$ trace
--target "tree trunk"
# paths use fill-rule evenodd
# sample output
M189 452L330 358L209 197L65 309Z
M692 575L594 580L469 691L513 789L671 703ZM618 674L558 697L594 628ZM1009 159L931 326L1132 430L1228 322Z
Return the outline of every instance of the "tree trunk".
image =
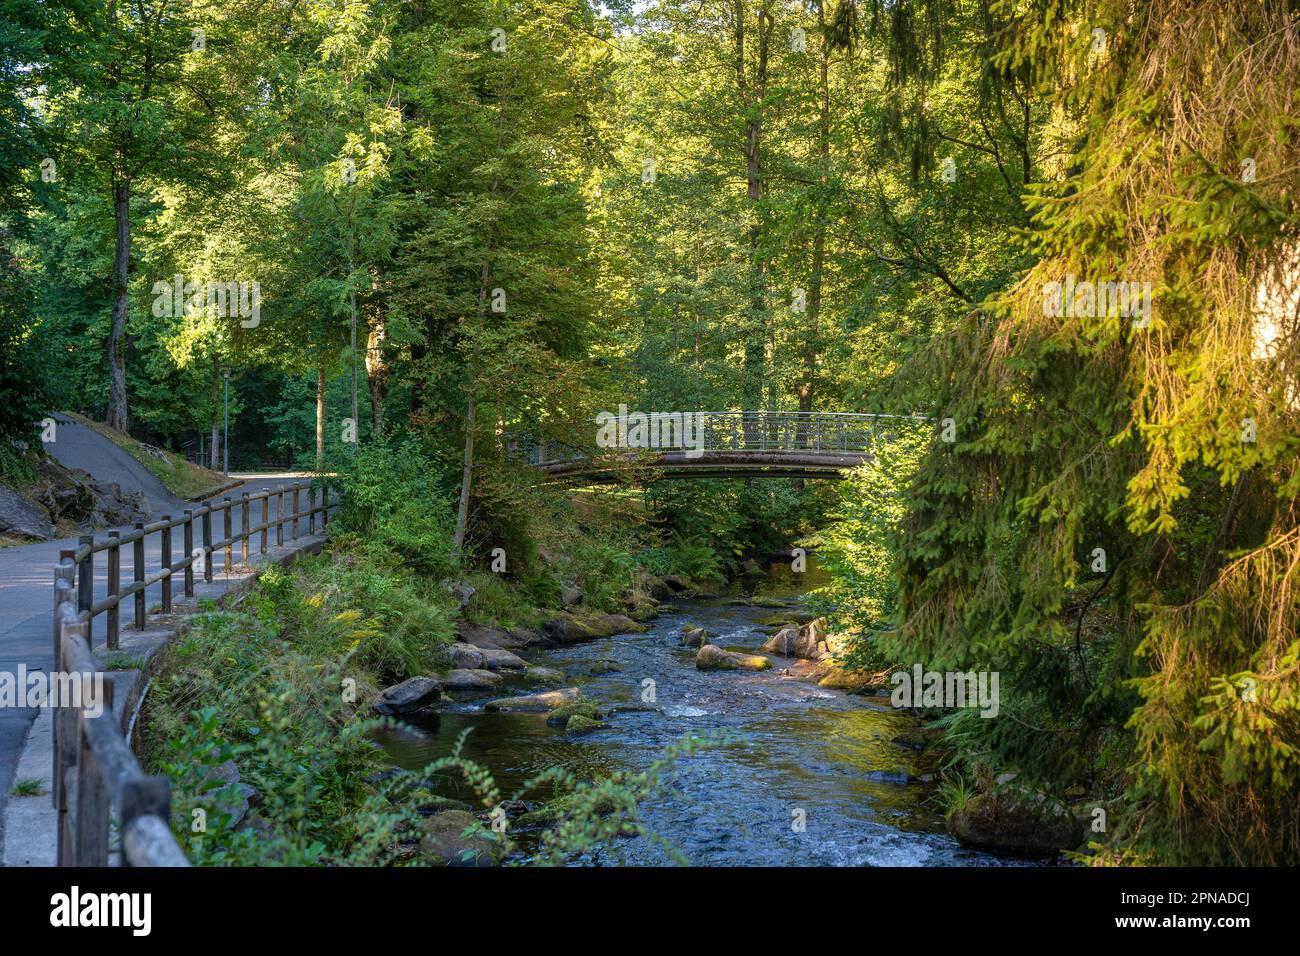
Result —
M469 391L467 400L462 478L454 537L454 552L457 556L461 554L467 531L469 502L473 476L474 437L477 411L477 386L478 346L475 340L471 350ZM481 314L486 317L488 302L489 263L485 261L481 264L479 301Z
M367 309L369 327L365 363L371 405L372 439L378 441L382 436L384 405L388 388L389 365L385 354L386 338L386 319L382 308L378 305L373 305Z
M316 466L318 471L323 468L325 453L325 415L326 371L322 364L318 369L316 396Z
M476 414L476 384L473 380L474 369L471 369L471 381L467 404L465 424L465 436L462 481L460 492L454 538L454 553L459 556L462 550L467 530L469 502L473 473L474 437Z
M129 217L130 183L128 179L115 177L112 188L116 231L114 263L114 298L110 334L108 343L109 398L106 419L107 426L126 433L130 426L125 367L125 337L128 309L128 276L131 239Z
M829 178L830 154L829 117L829 45L826 31L824 0L817 8L819 30L821 34L818 69L819 94L818 143L820 166L818 178L821 188L816 210L810 279L807 301L799 395L799 412L809 412L813 410L817 361L819 353L819 321L822 298L828 213L826 193ZM806 443L806 429L801 428L801 444Z
M221 462L219 444L220 440L220 426L222 418L222 396L220 366L219 355L214 351L212 358L212 369L210 394L213 411L211 423L210 462L210 468L215 471L221 470Z
M738 89L748 118L745 125L745 148L747 192L753 218L749 231L750 263L748 317L743 362L743 399L747 410L758 410L764 405L764 385L768 377L768 321L766 303L766 266L762 251L762 235L758 207L763 195L763 176L761 162L762 108L768 69L768 45L773 21L764 2L758 12L758 36L753 87L748 82L745 60L745 17L744 0L734 0L734 52ZM755 444L759 435L754 426L746 427L746 445Z

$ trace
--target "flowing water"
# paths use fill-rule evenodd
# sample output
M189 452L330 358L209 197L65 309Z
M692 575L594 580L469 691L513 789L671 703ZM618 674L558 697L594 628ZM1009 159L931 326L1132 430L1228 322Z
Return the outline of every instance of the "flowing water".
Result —
M547 725L545 715L484 713L481 699L452 705L437 722L384 732L381 742L396 765L415 770L448 753L461 733L471 727L462 754L488 767L507 796L532 775L561 764L581 779L594 779L618 770L641 771L662 756L666 747L688 735L708 738L711 745L677 762L668 788L643 806L643 821L695 865L1001 865L1012 861L965 849L947 834L933 799L935 767L915 752L891 741L916 726L912 718L891 708L887 696L856 696L781 676L781 657L768 672L696 670L693 650L678 646L683 624L700 625L717 635L711 642L730 649L755 652L768 635L758 622L780 611L726 603L753 592L794 601L799 590L784 564L742 580L718 598L674 602L678 609L653 620L647 633L622 635L568 647L523 651L532 664L563 670L584 695L609 707L648 708L614 712L608 729L574 737ZM586 862L662 863L669 859L651 840L619 839L615 849ZM596 662L610 662L619 670L595 677L588 673ZM796 577L803 586L816 586L815 568ZM643 701L647 679L655 682L653 707ZM465 798L448 780L443 795Z

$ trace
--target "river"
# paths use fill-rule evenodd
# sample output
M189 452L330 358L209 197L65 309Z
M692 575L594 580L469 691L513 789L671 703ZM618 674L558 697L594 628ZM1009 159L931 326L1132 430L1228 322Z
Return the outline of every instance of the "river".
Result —
M711 745L678 761L670 789L643 805L643 821L695 865L957 866L1013 864L1017 862L964 848L948 834L933 799L935 766L917 753L890 741L916 726L912 718L891 708L887 697L851 695L780 676L781 658L770 672L698 671L693 649L678 646L683 624L699 625L718 635L711 642L730 649L755 652L768 635L758 622L777 611L727 602L755 594L794 601L803 587L816 586L816 568L795 576L778 564L766 573L742 577L717 597L674 602L676 609L650 622L649 630L561 648L524 651L532 664L563 670L584 695L607 707L643 707L644 680L654 681L654 709L615 712L607 729L575 737L547 725L544 714L486 714L480 700L452 705L435 724L386 731L380 740L395 764L415 770L448 753L461 732L472 727L462 754L488 767L507 796L532 775L562 764L583 780L620 770L639 771L653 763L669 745L690 734L711 739ZM652 840L619 839L613 848L581 862L651 864L668 862ZM588 673L596 662L608 662L618 669L596 677ZM444 796L467 798L449 782Z

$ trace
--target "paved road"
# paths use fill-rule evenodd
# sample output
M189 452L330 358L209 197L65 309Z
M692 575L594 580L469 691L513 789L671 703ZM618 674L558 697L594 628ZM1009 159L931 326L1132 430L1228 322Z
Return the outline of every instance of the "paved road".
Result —
M53 572L61 549L76 549L77 537L0 549L0 672L15 674L20 663L30 671L50 669L52 662L52 624ZM64 464L86 470L99 480L115 481L125 489L143 491L153 521L167 514L178 518L185 509L198 507L175 498L142 466L122 450L90 428L61 418L55 443L46 446ZM3 808L14 780L15 767L36 711L30 708L0 707L0 851L3 847ZM231 522L236 533L243 529L239 495L307 479L295 474L241 474L245 484L216 496L235 500ZM146 541L146 575L160 568L162 533L154 533ZM105 554L96 555L94 599L99 600L106 594L107 574ZM182 557L182 532L179 527L172 532L173 561ZM150 609L161 602L161 582L148 589L146 604ZM132 556L127 552L122 555L122 582L128 584L132 576ZM93 644L102 649L104 640L103 616L94 621ZM213 514L213 539L224 538L221 515ZM250 524L261 523L260 501L252 505ZM131 619L130 603L123 607L122 626L127 627ZM182 594L182 580L178 574L172 588L174 597ZM222 566L219 556L214 565L215 580L221 580ZM270 500L270 517L277 518L276 500ZM201 544L201 533L196 521L195 542ZM96 532L96 541L107 536L107 529ZM286 496L286 512L292 504ZM270 545L276 540L271 530Z
M88 472L98 481L116 483L125 490L142 492L149 518L155 520L162 515L183 508L181 500L177 498L151 473L128 453L93 429L63 415L56 414L55 441L44 444L44 451L63 465Z

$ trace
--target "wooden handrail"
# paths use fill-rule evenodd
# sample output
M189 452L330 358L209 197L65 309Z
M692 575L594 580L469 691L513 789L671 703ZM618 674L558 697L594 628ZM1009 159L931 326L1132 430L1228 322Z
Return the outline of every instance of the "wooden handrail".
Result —
M189 866L188 861L169 828L170 784L166 777L149 777L143 772L117 722L112 707L112 686L99 669L89 644L89 616L76 608L76 590L72 584L78 568L71 558L66 556L55 570L54 663L50 684L54 707L53 800L57 815L57 861L59 866L106 866L113 862L110 841L114 817L123 836L118 861L123 866ZM64 699L62 690L76 687L73 700Z
M181 518L166 517L150 524L139 523L127 534L112 530L106 540L96 541L93 535L82 536L79 548L62 554L72 560L77 570L77 606L89 616L88 640L93 641L93 618L108 611L106 647L113 651L119 647L120 608L128 598L134 598L133 624L138 630L145 626L147 617L145 595L149 587L161 583L163 587L162 607L165 614L171 610L171 578L179 572L183 578L183 592L186 597L194 597L195 565L201 561L204 582L213 581L213 555L224 550L224 569L228 574L234 565L233 550L239 544L243 564L249 564L252 537L260 534L259 553L268 551L270 529L275 526L277 545L284 543L284 524L292 522L292 538L298 537L299 520L307 518L310 534L315 534L317 514L323 526L329 519L328 481L306 482L243 495L239 501L244 522L238 534L233 531L232 514L234 502L228 497L196 509L186 510ZM109 580L105 597L97 602L93 599L94 555L107 551ZM161 559L159 568L151 573L145 569L145 539L152 534L160 534ZM130 545L133 558L132 581L126 587L121 586L122 548ZM294 512L286 515L279 507L274 521L269 518L271 497L282 503L285 490L292 493ZM171 552L171 533L175 528L181 528L184 554L174 561ZM213 541L211 514L222 513L224 537ZM252 501L262 501L262 520L255 524L249 519ZM300 491L308 491L308 507L298 510ZM199 520L202 543L195 546L194 523ZM322 485L322 503L316 504L316 485Z
M286 523L290 524L290 538L298 538L301 519L306 518L312 535L319 514L322 528L329 522L328 480L320 483L301 483L241 496L240 503L245 520L238 535L231 528L231 498L185 511L183 517L137 525L125 535L115 530L99 543L90 535L82 536L78 548L61 551L54 582L54 665L51 677L80 688L79 701L54 700L53 802L57 812L58 865L63 866L105 866L111 863L110 834L114 820L120 837L120 866L189 866L188 861L169 828L170 784L167 778L145 776L112 712L112 685L99 668L93 652L93 621L99 614L107 614L107 649L118 650L121 605L134 598L134 626L146 626L145 596L149 587L162 581L164 613L170 609L172 575L182 572L184 595L194 596L194 568L200 563L205 583L213 580L213 556L224 548L226 572L230 572L232 548L239 543L247 564L252 536L260 533L259 553L268 551L269 529L276 527L276 545L284 544ZM108 552L107 596L94 602L94 554ZM160 567L151 573L145 568L145 538L161 533ZM124 588L121 582L122 547L129 545L133 554L132 582ZM178 561L171 558L171 531L182 527L184 554ZM225 537L213 541L212 514L223 514ZM250 502L263 501L260 524L248 521ZM293 512L283 511L284 492L292 492ZM277 497L277 518L270 520L270 497ZM194 544L194 521L200 522L201 544ZM307 490L307 508L299 510L300 494ZM323 492L317 505L316 486L321 483Z

